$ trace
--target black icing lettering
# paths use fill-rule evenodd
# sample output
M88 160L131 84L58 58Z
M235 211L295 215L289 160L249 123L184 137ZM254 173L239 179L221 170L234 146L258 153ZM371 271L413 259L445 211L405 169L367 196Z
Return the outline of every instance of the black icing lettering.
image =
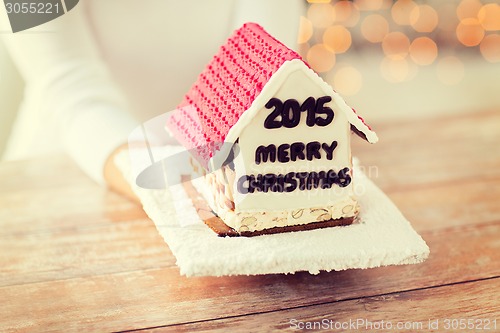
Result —
M278 192L280 193L284 191L284 188L285 176L281 174L280 174L276 176L274 180L274 184L270 187L271 192Z
M296 173L295 176L299 181L299 190L305 190L306 188L306 180L308 173L309 172L298 172L300 173Z
M253 188L250 187L250 178L251 176L244 175L239 178L237 182L237 188L238 192L242 194L253 193Z
M329 96L325 96L318 98L315 109L315 113L318 115L325 115L325 117L316 117L315 122L316 125L321 126L326 126L330 124L333 120L334 116L334 111L330 108L325 106L325 104L331 101L333 97Z
M315 115L316 101L314 97L308 97L302 104L300 107L301 112L302 111L306 111L307 112L306 117L306 125L310 127L314 126L315 124Z
M290 145L288 144L283 144L278 147L277 157L279 162L284 163L286 163L290 161L289 155L289 151Z
M306 126L311 127L316 125L321 126L327 126L333 121L334 115L334 111L325 104L333 100L329 95L320 97L316 100L314 97L310 96L301 104L295 99L288 99L284 101L274 97L269 100L264 106L268 109L272 109L271 113L266 118L264 122L264 127L268 129L275 129L283 127L290 128L296 127L300 123L302 111L306 113Z
M267 193L269 192L280 193L285 192L289 193L298 190L328 189L335 185L342 187L348 186L351 182L350 170L347 167L342 169L337 173L333 170L314 172L316 171L306 172L290 172L284 175L271 173L254 175L246 175L239 178L237 182L237 189L239 193L245 194L259 192Z
M320 159L322 158L322 149L325 153L326 160L332 160L334 151L338 145L338 141L332 141L332 144L325 143L321 143L317 141L313 141L306 144L299 142L295 142L291 144L284 143L277 147L273 144L266 146L258 146L255 152L255 163L258 165L262 163L269 162L273 163L277 161L281 163L286 163L290 161Z
M311 141L313 142L309 142L306 146L306 154L307 160L311 161L314 158L320 159L321 157L320 151L321 145L320 143L316 141Z
M348 186L351 182L351 178L349 174L348 175L349 170L350 169L346 167L339 171L338 175L338 179L337 183L340 187L344 187Z
M322 185L320 185L322 189L327 189L331 188L332 184L329 182L327 172L325 171L321 171L319 172L320 184Z
M300 122L301 112L300 105L298 101L294 99L287 99L283 104L282 122L284 127L288 128L292 128L297 126Z
M294 191L297 187L297 181L295 178L295 173L293 172L289 172L291 173L286 174L284 179L285 183L289 186L284 187L284 191L286 192L290 192Z
M308 177L307 175L306 188L308 190L319 188L320 178L318 173L313 171L314 172L309 172Z
M333 170L329 170L326 175L327 181L330 185L330 187L338 183L338 177L337 173Z
M250 175L249 178L249 193L254 193L256 189L260 188L259 187L258 182L256 180L254 175Z
M326 144L328 143L323 143L321 146L326 153L326 156L328 160L332 160L333 158L333 152L337 146L338 145L337 141L333 141L331 145Z
M262 192L266 193L269 191L276 181L276 175L274 174L269 173L262 176L262 178L260 186Z
M283 109L283 102L279 99L275 98L271 98L266 104L265 107L268 109L272 109L274 106L274 109L266 118L264 122L264 127L268 129L274 129L279 128L283 125L282 124L281 120L277 120L281 117Z
M267 146L262 146L262 145L257 148L255 154L255 162L258 166L261 162L268 162L266 161L275 162L276 160L276 146L273 144L271 144Z
M262 190L263 176L265 175L259 174L256 177L255 175L255 180L250 185L254 187L256 192L262 192Z
M305 148L305 144L301 142L295 142L290 145L290 160L292 161L296 161L297 159L301 160L305 160L305 156L304 152Z

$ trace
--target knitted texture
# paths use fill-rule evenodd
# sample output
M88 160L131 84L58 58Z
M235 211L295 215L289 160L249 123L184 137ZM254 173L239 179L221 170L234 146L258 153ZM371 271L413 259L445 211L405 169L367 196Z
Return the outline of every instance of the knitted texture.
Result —
M288 60L301 59L300 55L290 49L267 33L262 27L254 23L247 23L235 32L220 49L203 71L177 108L173 111L166 125L179 142L192 153L202 165L206 167L210 158L219 150L229 131L236 123L244 112L249 109L252 103L275 72Z

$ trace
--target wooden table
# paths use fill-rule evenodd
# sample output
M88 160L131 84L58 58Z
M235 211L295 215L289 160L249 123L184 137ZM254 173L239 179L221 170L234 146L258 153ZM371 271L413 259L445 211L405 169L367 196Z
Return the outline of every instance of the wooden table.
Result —
M369 145L356 139L354 150L364 165L378 170L378 176L371 171L375 181L395 202L431 247L430 258L424 264L324 273L314 276L309 274L190 278L180 276L172 254L140 207L92 183L68 158L61 156L0 164L0 331L193 331L216 330L265 331L298 327L317 320L336 328L350 320L360 324L357 331L373 331L391 322L394 331L429 332L429 320L439 325L438 331L446 331L447 319L497 319L497 333L500 323L500 111L487 111L422 120L374 124L381 139L377 145ZM406 330L397 327L398 323L416 326ZM364 329L371 321L372 330Z

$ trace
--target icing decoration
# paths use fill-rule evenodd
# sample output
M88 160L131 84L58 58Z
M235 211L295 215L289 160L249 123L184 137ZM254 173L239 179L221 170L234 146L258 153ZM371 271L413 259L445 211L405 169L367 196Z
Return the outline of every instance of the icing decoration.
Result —
M311 172L290 172L284 175L271 173L252 175L245 175L240 177L237 182L237 189L240 194L250 194L256 192L292 192L298 189L302 191L315 189L319 188L324 189L328 189L335 185L342 187L348 186L351 182L351 178L349 174L350 169L346 167L340 170L338 173L331 169L327 171Z
M268 129L277 129L282 127L289 128L296 127L300 122L302 112L306 111L306 122L307 126L311 127L316 125L321 126L327 126L333 121L334 115L333 110L324 105L332 100L331 96L322 96L316 100L314 97L308 97L301 105L296 99L288 99L284 102L279 99L274 97L269 100L264 106L268 109L272 109L272 111L264 121L264 127ZM323 115L326 117L318 116L318 115Z
M268 146L260 145L255 152L255 163L258 165L262 163L269 162L273 163L277 161L281 163L286 163L290 161L302 160L306 159L310 161L314 159L321 159L322 157L321 151L324 151L327 160L333 160L333 152L338 145L337 141L333 141L331 144L325 143L321 143L317 141L313 141L306 144L299 142L295 142L291 144L284 143L278 146L277 148L275 144L266 145Z
M171 116L167 122L167 126L175 138L188 150L192 151L194 156L204 168L208 168L209 161L221 148L220 143L225 142L232 129L232 138L228 138L227 142L234 142L243 126L236 126L242 116L251 106L264 87L285 63L296 61L310 69L300 56L270 35L260 25L253 23L247 23L235 31L206 67L175 110L171 112ZM362 137L372 143L377 142L377 136L330 87L317 76L318 82L325 91L330 90L333 100L348 117L349 122L360 131L355 134L363 133ZM312 116L308 117L308 126L326 126L330 117L328 110L320 110L325 120L313 120ZM312 98L306 100L301 106L307 110L312 109ZM225 161L226 156L220 158Z
M251 105L253 101L276 71L281 67L284 62L295 59L301 59L300 55L272 37L260 25L253 23L246 23L243 27L235 31L199 76L197 81L186 94L183 100L168 120L167 125L177 139L189 150L193 149L202 165L206 167L209 160L219 148L209 144L223 142L232 126L236 124L240 117Z
M372 143L377 141L376 135L330 86L325 82L295 53L269 35L259 25L248 23L236 31L221 48L199 77L177 109L173 111L167 125L173 135L191 152L203 171L203 181L207 187L203 195L215 213L236 230L308 223L357 215L357 208L351 178L350 125L356 133ZM250 220L261 224L253 226Z
M294 208L289 210L267 211L253 211L239 212L222 205L215 205L212 187L202 178L193 179L193 184L198 191L206 198L210 206L224 221L229 226L237 231L248 230L253 231L288 225L299 225L331 219L337 219L356 216L359 210L359 206L354 198L349 196L336 201L330 204L322 206L313 206L305 208Z

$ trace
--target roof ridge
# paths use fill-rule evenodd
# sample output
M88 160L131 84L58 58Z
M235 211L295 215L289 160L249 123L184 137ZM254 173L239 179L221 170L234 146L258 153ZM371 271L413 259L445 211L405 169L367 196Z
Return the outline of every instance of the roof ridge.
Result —
M175 133L176 138L188 149L193 151L200 162L205 166L214 154L217 143L223 143L230 130L238 121L242 114L248 109L267 83L280 67L288 60L299 59L303 61L300 55L272 36L259 24L252 22L248 22L234 32L218 50L186 94L177 109L173 111L166 125ZM197 113L196 117L191 116L187 120L185 113L179 110L190 106L194 107L188 112ZM196 126L192 121L197 121Z

